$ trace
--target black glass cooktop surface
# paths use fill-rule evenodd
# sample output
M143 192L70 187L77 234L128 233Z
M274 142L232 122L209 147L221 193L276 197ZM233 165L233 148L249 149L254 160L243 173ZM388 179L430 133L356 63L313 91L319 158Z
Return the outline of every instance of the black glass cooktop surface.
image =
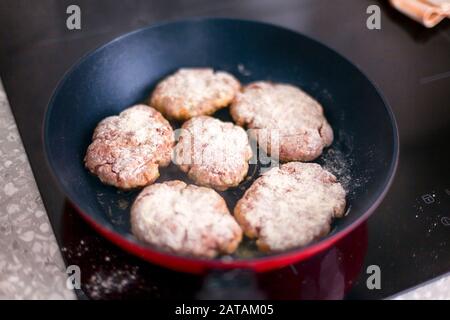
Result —
M223 283L214 284L214 273L206 282L204 277L178 273L147 263L127 254L102 238L79 218L56 185L46 164L41 137L42 124L46 106L53 90L65 71L84 54L122 34L157 22L196 16L223 16L258 20L284 26L312 37L335 49L361 68L380 88L396 115L400 134L400 162L393 185L381 205L367 222L333 247L309 260L277 271L245 277L242 284L239 273L229 273L235 286L249 287L248 278L262 297L280 299L348 298L353 299L386 298L450 272L450 21L445 21L432 30L426 29L396 12L383 1L375 1L381 8L381 30L370 30L366 27L367 9L374 1L345 0L273 1L266 0L230 1L223 2L202 0L189 2L181 1L59 1L43 0L31 5L29 1L4 1L0 2L0 74L46 208L66 263L79 265L82 271L82 289L78 293L81 298L190 298L221 297ZM75 3L82 9L81 30L68 30L66 26L66 8ZM379 266L381 273L381 290L367 288L368 266Z

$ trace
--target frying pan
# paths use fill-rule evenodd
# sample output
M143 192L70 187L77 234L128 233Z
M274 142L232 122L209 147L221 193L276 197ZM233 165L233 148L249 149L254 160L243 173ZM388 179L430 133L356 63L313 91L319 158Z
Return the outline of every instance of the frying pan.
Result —
M199 273L214 269L245 268L260 272L282 267L307 258L329 247L368 218L381 201L388 189L395 173L399 153L397 127L391 110L374 85L358 68L333 50L301 34L269 24L241 20L204 18L168 23L149 27L121 36L84 57L69 70L58 85L49 103L46 114L43 135L46 156L52 172L71 203L86 221L104 236L125 250L151 262L180 271ZM335 133L335 142L317 161L335 174L347 190L347 212L344 218L335 221L328 235L304 247L271 254L258 253L253 242L246 239L235 255L209 260L165 252L136 240L130 232L129 207L139 190L126 192L104 185L84 168L83 159L94 129L99 121L108 116L116 114L127 107L146 100L156 83L164 77L182 67L203 67L229 71L245 84L257 80L290 83L300 87L320 102ZM251 165L247 178L240 186L221 193L232 212L234 205L260 173L263 165ZM160 181L187 178L172 165L161 170ZM213 115L223 120L232 121L227 109ZM174 127L181 125L173 122Z

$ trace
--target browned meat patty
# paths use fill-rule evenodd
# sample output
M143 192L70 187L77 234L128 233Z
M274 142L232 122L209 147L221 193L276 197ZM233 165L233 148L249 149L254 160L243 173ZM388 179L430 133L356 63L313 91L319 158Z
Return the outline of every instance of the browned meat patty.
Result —
M84 161L86 167L104 183L123 189L142 187L154 182L159 176L159 166L166 166L170 163L174 142L173 130L167 120L156 110L146 105L136 105L125 110L117 116L110 116L101 121L95 129L92 142L88 148Z
M229 212L224 200L218 193L211 189L192 185L188 185L180 181L169 181L148 186L138 196L131 209L131 224L133 234L140 240L154 245L164 250L176 253L201 257L212 258L222 253L229 254L235 251L242 238L242 230Z
M220 109L229 105L240 88L240 83L231 75L225 72L220 71L214 72L214 70L209 68L184 68L169 76L160 82L152 94L150 100L150 105L154 107L170 119L183 121L199 115L209 115Z
M235 217L248 237L257 239L257 245L261 251L280 251L305 245L329 232L333 217L340 217L344 214L345 204L345 192L340 183L337 182L335 176L323 169L320 165L311 163L292 162L283 165L279 168L273 168L257 179L238 202L234 210Z
M246 126L251 129L251 135L257 139L260 147L273 157L278 158L282 161L310 161L320 156L324 147L331 145L333 138L333 132L324 115L322 106L315 100L298 88L291 85L265 82L256 82L244 87L242 92L237 95L231 107L230 111L233 118L239 125Z
M184 123L179 139L178 143L175 148L175 161L184 172L197 184L211 187L215 189L223 191L230 187L235 187L244 179L248 171L248 161L252 156L252 152L246 132L240 127L228 122L223 122L208 116L199 116L192 119Z

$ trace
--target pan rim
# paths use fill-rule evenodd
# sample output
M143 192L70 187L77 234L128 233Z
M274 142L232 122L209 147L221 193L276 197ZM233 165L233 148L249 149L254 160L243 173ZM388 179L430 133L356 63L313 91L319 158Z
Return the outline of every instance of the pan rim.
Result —
M54 180L71 204L85 220L104 236L127 251L140 255L136 251L145 251L181 261L181 260L196 264L203 264L203 269L218 268L226 268L247 267L254 268L254 264L261 264L285 258L295 260L297 256L299 261L302 256L310 256L327 248L355 229L369 217L381 203L391 186L397 170L400 151L398 126L392 109L379 88L361 69L358 65L354 63L334 49L311 37L292 29L274 24L250 19L239 19L224 17L194 17L192 18L169 20L143 27L121 35L86 53L72 64L63 75L53 91L45 111L44 122L41 133L41 138L43 142L45 159ZM192 23L203 23L209 21L235 23L244 23L279 29L283 31L299 35L329 50L347 63L353 66L371 85L383 103L389 117L393 138L393 150L387 175L377 193L373 194L374 200L369 205L368 209L352 223L335 233L324 237L313 242L304 247L295 248L258 257L238 258L228 261L213 259L200 258L163 251L154 246L144 244L129 236L125 236L117 231L111 223L103 223L80 208L72 198L69 191L64 186L54 169L54 165L50 155L50 148L47 137L50 116L54 106L56 97L62 87L78 65L82 63L101 50L129 36L148 30L170 25ZM129 248L130 246L136 249Z

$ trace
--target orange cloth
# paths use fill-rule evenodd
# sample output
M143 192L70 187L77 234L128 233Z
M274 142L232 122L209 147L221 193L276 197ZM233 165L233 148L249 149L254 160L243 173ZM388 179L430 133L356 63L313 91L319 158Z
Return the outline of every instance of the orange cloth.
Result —
M446 17L450 18L450 0L390 0L390 3L397 9L411 18L429 28L433 27L443 20Z

